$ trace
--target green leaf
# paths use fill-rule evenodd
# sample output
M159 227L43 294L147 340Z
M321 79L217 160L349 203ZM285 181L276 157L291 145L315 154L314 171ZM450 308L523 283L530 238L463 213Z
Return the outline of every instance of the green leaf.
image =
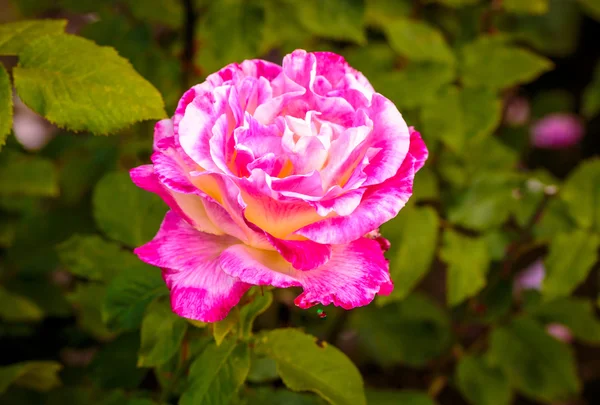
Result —
M168 294L168 291L162 278L161 273L157 268L138 262L138 264L127 268L123 268L120 274L113 279L108 286L102 309L102 318L110 328L120 330L122 329L127 330L137 328L140 324L147 306L151 301L158 297Z
M384 27L388 24L392 24L398 17L405 17L409 16L412 10L412 6L409 0L369 0L366 2L365 19L367 24L373 26ZM369 46L365 49L367 49L373 46L369 42Z
M600 63L598 63L595 69L593 79L588 85L585 89L582 100L582 112L583 116L590 120L600 113Z
M518 189L521 183L519 176L511 172L482 173L473 180L469 188L461 195L456 203L448 206L448 217L451 222L472 229L482 231L497 227L506 221L513 209L519 202L513 197L513 190Z
M99 228L108 236L131 247L138 247L153 238L159 228L167 208L160 198L135 186L126 172L114 172L106 175L99 181L95 188L93 198L94 217Z
M545 302L530 310L530 315L545 324L556 323L566 326L576 338L584 342L592 344L596 344L600 343L600 322L595 313L593 303L586 299L571 297L561 298L549 302Z
M425 275L429 270L435 255L438 238L439 219L435 210L429 206L421 208L407 208L398 216L381 227L382 235L391 240L391 249L386 253L390 261L390 274L395 283L395 288L389 296L382 296L378 298L378 303L383 304L393 301L404 299ZM418 255L413 254L418 251Z
M112 279L124 269L138 265L140 262L138 258L129 252L122 249L118 244L107 241L96 235L74 235L56 247L61 263L72 273L78 276L97 281L109 281Z
M379 364L386 367L401 363L416 367L424 366L429 361L447 350L451 342L450 322L446 313L426 296L414 293L402 301L392 303L380 308L372 306L353 310L351 314L351 325L357 329L361 344L366 350Z
M427 396L427 394L421 392L409 390L398 391L386 390L380 390L366 389L367 404L372 405L436 405L433 399Z
M588 14L595 19L599 21L600 21L600 1L596 0L578 0L579 3L587 14Z
M240 312L238 307L234 307L229 313L226 318L220 321L213 324L213 336L215 340L216 345L219 346L225 338L234 328L240 321Z
M366 404L364 394L362 377L352 362L338 349L324 342L320 342L314 337L295 329L277 329L269 331L258 336L255 343L255 351L259 354L263 354L275 360L277 364L278 373L287 387L295 391L311 391L316 393L333 404L350 404L355 405Z
M448 264L447 277L447 301L450 306L454 306L460 303L466 299L475 295L486 285L486 275L490 261L488 249L485 239L481 238L471 238L448 229L444 234L443 245L440 254L441 258Z
M57 125L75 131L88 131L98 134L109 134L139 121L166 118L163 101L159 92L136 72L128 61L119 56L113 48L101 47L90 41L79 37L68 35L56 35L43 37L28 44L19 55L19 66L13 70L14 81L19 96L27 106Z
M594 229L600 233L600 158L583 162L573 171L565 182L561 190L560 197L567 205L570 214L581 227L588 229Z
M542 15L520 15L510 14L499 15L496 24L501 31L508 32L516 39L524 41L546 55L563 57L572 53L578 44L581 20L581 13L576 1L554 0L548 0L548 12Z
M60 286L42 279L36 278L13 278L3 286L13 294L18 294L32 301L47 317L59 317L64 318L72 315L72 308L65 296L64 292ZM7 304L6 309L12 306Z
M12 127L13 106L12 99L12 86L7 71L1 63L0 66L0 150L5 143L7 138L11 131Z
M262 42L258 55L264 55L276 47L283 53L292 51L299 48L303 48L305 43L311 36L310 32L303 27L296 10L298 6L294 0L261 0L265 10L264 28ZM286 21L286 24L281 24L281 21Z
M215 405L228 404L232 399L245 380L250 367L250 358L248 345L243 342L237 343L235 339L226 339L219 347L212 342L191 365L188 380L188 387L180 398L179 405Z
M16 55L21 53L27 44L39 38L44 36L63 33L68 20L26 20L8 23L0 24L0 55Z
M508 405L511 403L512 391L507 377L500 368L489 366L484 358L471 355L466 355L459 360L456 371L456 381L459 389L463 396L473 405Z
M398 107L407 109L419 107L435 101L438 91L453 81L456 75L453 67L447 64L427 62L411 62L402 71L381 71L370 76L371 83L378 92L380 92L394 102Z
M475 41L464 46L461 51L461 60L460 67L462 80L466 86L479 87L485 87L496 90L502 89L531 81L543 73L552 69L554 65L549 60L525 49L509 44L504 37L481 37Z
M59 363L52 361L29 361L27 362L13 364L8 366L0 367L0 394L4 393L9 386L13 384L38 391L48 391L62 384L57 373L64 367Z
M27 155L12 151L6 151L0 155L0 195L15 195L28 196L51 197L57 196L59 192L57 171L52 161L38 156Z
M563 201L559 199L551 199L547 204L542 213L541 217L538 222L534 225L533 232L537 240L548 242L552 240L556 234L570 232L576 229L576 224L569 214L567 204Z
M574 356L569 346L553 338L536 322L527 318L516 318L508 326L497 328L492 332L490 340L490 357L507 375L512 385L525 395L533 399L551 402L567 400L580 390L580 384L577 374Z
M240 334L245 337L251 336L253 324L256 317L263 313L271 306L273 299L272 293L268 291L262 292L264 291L255 288L255 293L250 297L251 301L245 305L240 310Z
M542 283L542 294L547 301L555 298L569 295L577 286L585 280L593 265L598 259L598 250L600 247L600 237L595 234L591 234L582 230L577 230L570 233L560 233L555 235L550 243L548 256L545 258L544 263L546 270L546 275Z
M179 29L184 19L182 3L174 1L170 1L154 0L141 2L133 0L126 0L127 5L131 11L132 15L139 20L151 23L160 24L170 28Z
M106 293L106 286L95 283L78 283L74 292L70 293L67 298L74 306L76 310L78 326L83 330L89 333L100 340L105 340L115 336L112 332L108 330L103 321L101 313L102 306Z
M384 29L391 47L399 54L412 61L426 61L453 64L455 60L454 55L449 47L440 31L424 22L418 21L403 17L399 17L386 25Z
M138 367L155 367L164 364L171 359L180 348L187 329L187 322L182 318L173 313L169 304L159 301L154 301L148 307L142 323L141 332L141 344L137 363Z
M249 372L247 378L247 380L254 383L258 383L271 382L279 379L276 361L270 358L258 356L255 352L251 352L251 364Z
M118 388L127 390L136 388L147 374L148 369L135 367L138 353L140 346L140 340L139 331L135 332L121 335L114 340L106 344L98 351L89 367L90 371L90 379L96 386L106 389Z
M306 0L301 2L294 2L300 23L310 32L321 37L336 40L348 40L363 45L366 41L363 25L364 25L365 0Z
M453 86L447 86L438 93L436 99L424 105L421 114L423 133L436 138L443 142L456 152L464 151L465 142L486 137L497 127L500 121L502 108L500 101L493 91L483 88L475 88L459 89Z
M506 11L518 14L543 14L547 12L549 8L548 0L503 0L502 5Z
M7 290L0 285L0 319L9 322L23 322L38 321L42 319L44 313L41 308L29 299L16 294Z
M425 200L432 201L439 199L440 194L438 178L430 168L424 166L415 176L415 182L413 188L412 200L416 202Z
M239 405L314 405L324 405L326 402L316 395L308 393L299 393L283 389L274 389L270 387L258 387L254 389L246 389L241 396L242 400Z
M255 1L246 1L242 2L232 1L211 2L201 21L198 25L199 29L197 35L199 40L203 45L197 52L196 63L202 67L203 72L207 74L217 70L230 63L237 62L255 57L262 42L265 13L263 8Z

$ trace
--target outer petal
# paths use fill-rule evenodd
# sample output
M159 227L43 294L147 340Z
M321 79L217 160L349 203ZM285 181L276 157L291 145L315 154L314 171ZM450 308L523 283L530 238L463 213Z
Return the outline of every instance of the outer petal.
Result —
M173 212L169 210L156 237L148 243L134 250L142 261L163 269L163 276L171 292L171 303L174 312L183 317L208 322L215 322L225 318L231 308L237 304L242 296L251 286L223 272L219 265L219 254L237 240L227 236L216 236L200 232L193 228Z
M170 190L161 183L152 165L144 165L130 170L130 176L135 185L145 190L159 195L171 209L197 229L201 231L217 235L223 234L223 232L215 223L223 224L226 223L223 218L219 218L219 221L212 221L207 212L200 196L180 193ZM212 207L217 211L221 207Z
M369 185L378 184L390 178L396 174L402 163L409 149L411 138L409 130L402 116L392 102L379 94L374 94L372 103L367 113L373 124L372 137L373 141L369 146L380 151L370 160L370 164L363 169L368 178L363 185Z
M416 170L422 166L427 157L427 150L418 132L411 132L410 150L396 175L381 184L369 187L365 193L360 204L351 215L327 218L303 227L294 233L319 243L343 244L348 243L377 228L382 224L395 217L411 196L413 181Z
M168 138L174 136L173 123L171 119L164 119L159 121L155 124L154 133L154 150L158 150L158 143L163 139Z
M378 243L372 239L361 238L349 244L334 246L331 259L324 265L311 271L298 271L274 252L261 251L244 245L235 245L224 251L221 256L221 266L225 272L246 282L257 285L272 285L278 287L303 286L304 292L294 301L299 307L307 308L318 303L325 305L333 304L348 309L368 304L380 290L389 294L391 287L387 262Z

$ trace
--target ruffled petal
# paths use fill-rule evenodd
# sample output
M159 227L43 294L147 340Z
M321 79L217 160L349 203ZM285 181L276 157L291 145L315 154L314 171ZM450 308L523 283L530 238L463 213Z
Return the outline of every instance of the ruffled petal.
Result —
M416 170L422 166L427 157L427 150L418 132L412 131L411 136L410 149L396 175L381 184L368 187L359 206L350 215L330 217L303 227L294 233L305 237L316 242L324 244L343 244L348 243L377 228L384 223L395 217L411 196L414 177Z
M402 116L393 103L379 94L374 94L372 103L367 113L373 123L372 136L372 141L369 147L373 149L378 149L379 151L374 157L370 159L369 164L363 170L367 177L364 186L368 185L379 184L395 175L403 162L409 149L411 136L408 128Z
M166 215L159 231L152 241L134 250L142 261L163 269L163 276L171 292L171 303L174 312L183 317L208 322L215 322L223 319L251 286L221 271L219 264L219 255L238 240L228 236L216 236L197 231L171 210Z
M228 274L250 284L282 287L301 286L304 291L294 302L301 308L307 308L320 303L324 305L332 304L347 309L365 305L371 302L376 294L380 292L390 294L391 284L387 262L379 245L376 241L365 238L361 238L349 244L334 246L330 260L324 265L309 271L297 271L277 253L254 249L244 245L235 245L222 252L220 263L223 270Z

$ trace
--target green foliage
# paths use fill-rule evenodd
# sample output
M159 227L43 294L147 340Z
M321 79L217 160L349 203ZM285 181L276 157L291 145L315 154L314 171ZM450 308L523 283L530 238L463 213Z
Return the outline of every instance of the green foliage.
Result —
M10 133L12 125L13 108L12 97L12 88L8 74L3 66L0 64L0 150L6 142L6 138Z
M371 307L355 310L351 319L351 324L359 331L360 341L368 353L382 365L389 366L399 363L404 363L411 366L420 367L441 354L449 347L451 340L450 322L446 313L427 297L419 294L412 294L402 301L389 304L381 308Z
M94 191L93 201L94 211L94 217L99 228L109 237L128 246L133 247L139 246L147 242L155 235L166 212L165 205L159 197L144 191L135 186L131 181L128 174L124 172L107 173L98 183Z
M404 299L428 271L434 258L437 245L439 221L437 214L432 208L425 207L423 208L407 208L395 219L384 225L381 230L392 243L392 249L386 254L390 259L390 274L396 284L394 289L390 296L383 296L379 298L379 303L383 304L392 301ZM418 249L420 253L416 258L413 254Z
M123 272L113 279L108 286L102 310L102 318L111 328L118 329L131 329L139 327L147 305L154 299L168 293L159 270L143 263L138 262L131 267L125 268Z
M582 109L582 113L586 118L590 119L597 115L600 111L600 64L597 64L595 71L593 80L586 88L584 93L582 102L583 104Z
M582 7L589 15L598 20L600 20L600 2L597 0L578 0L579 3Z
M396 404L411 405L436 405L433 400L423 393L407 390L403 391L379 390L366 390L367 404L382 405L392 405Z
M596 344L600 342L600 322L595 315L593 304L588 300L577 298L560 298L549 302L545 302L528 310L531 316L546 324L554 323L566 326L574 336L584 342L592 344Z
M440 254L441 258L448 264L447 277L447 303L452 306L459 304L466 299L478 293L486 285L486 274L488 270L490 259L487 243L484 239L465 236L453 231L445 231L443 239L443 245Z
M60 380L57 374L62 368L62 364L52 361L32 361L14 364L8 366L0 367L0 394L5 392L8 387L13 384L39 391L48 391L61 384Z
M366 404L363 391L363 382L359 372L344 354L334 347L313 337L294 329L277 329L261 334L256 339L255 352L262 353L276 361L278 373L287 387L295 391L312 391L318 394L332 404Z
M264 9L255 1L244 2L240 4L234 1L211 2L197 34L203 45L197 55L197 62L207 69L206 75L234 61L239 62L245 59L250 59L256 55L262 40L262 29L265 17Z
M548 255L545 260L545 266L547 271L547 275L543 282L543 293L545 298L551 299L568 295L586 278L593 265L598 259L598 250L600 247L600 236L593 234L589 234L581 229L570 233L562 233L556 234L550 242Z
M0 24L0 55L18 55L24 50L29 43L41 37L63 33L67 22L66 20L27 20L4 24Z
M19 66L13 70L15 86L20 97L30 108L57 125L75 131L88 131L99 134L107 134L134 123L143 120L164 118L166 114L160 93L134 70L129 62L118 55L114 48L100 47L92 42L79 37L67 35L55 35L42 37L27 44L19 54Z
M139 355L137 363L138 367L153 367L161 365L170 360L177 352L184 338L188 325L186 321L173 313L168 304L160 301L154 301L148 307L141 326L141 343Z
M122 250L118 244L106 241L97 235L75 235L57 246L57 250L62 264L72 273L78 276L97 281L110 281L116 276L121 268L125 268L133 266L139 266L139 260L129 252Z
M10 292L0 286L0 319L10 322L39 321L43 316L43 311L32 301L26 298Z
M227 339L219 346L211 343L191 365L188 380L188 387L180 400L180 405L226 404L230 402L246 378L250 365L249 349L247 343L237 343L235 339Z
M250 302L241 308L239 318L240 330L241 336L251 336L253 324L256 317L266 311L271 305L273 301L273 296L271 292L263 292L256 289L255 290L254 294L250 296Z
M530 81L553 67L552 63L548 60L527 50L510 44L505 37L481 37L475 41L463 47L461 51L461 62L460 66L464 83L468 86L482 86L497 90Z
M59 192L57 171L52 161L43 157L27 155L12 151L5 151L0 156L0 195L15 196L46 196L48 197L57 196Z
M600 232L600 192L600 160L597 159L584 162L575 170L571 174L565 183L561 191L560 197L566 203L570 215L580 227L587 229L593 229Z
M294 2L301 24L311 33L321 37L338 40L349 40L360 44L364 44L366 40L363 30L363 25L365 0L307 0L302 2Z
M544 329L536 322L527 318L516 318L509 325L495 329L490 337L490 355L494 364L498 365L507 375L511 384L526 396L545 401L553 401L564 400L577 393L580 388L580 383L576 372L574 358L571 350L568 346L548 335Z
M218 322L214 323L213 328L213 334L215 341L218 347L227 335L229 334L240 321L240 313L238 309L234 308L228 315L226 318Z
M385 26L385 31L391 46L397 53L413 61L426 61L443 63L454 64L454 56L440 31L426 23L409 19L410 18L399 17Z
M427 103L421 111L421 119L424 123L423 131L436 139L440 140L453 150L458 151L462 150L468 140L479 138L490 134L498 124L501 116L501 106L500 101L492 91L482 88L472 88L460 89L454 86L447 86L438 92L435 100Z
M461 358L456 369L456 380L459 388L463 396L473 405L507 405L511 403L512 391L507 377L501 369L489 365L485 358L469 355Z
M504 0L502 4L505 9L510 12L518 14L545 14L548 10L548 0Z

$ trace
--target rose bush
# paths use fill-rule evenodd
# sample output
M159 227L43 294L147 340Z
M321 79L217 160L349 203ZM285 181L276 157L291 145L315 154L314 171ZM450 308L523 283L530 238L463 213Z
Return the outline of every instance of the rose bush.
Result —
M227 66L184 93L172 118L158 122L155 127L152 164L138 167L130 171L134 183L145 190L158 194L170 207L155 238L134 251L142 260L163 269L163 276L170 290L173 310L181 316L208 322L221 321L251 286L302 287L303 291L295 300L296 305L304 309L316 304L332 304L348 309L368 304L376 294L389 294L393 287L383 250L388 243L377 234L378 227L398 214L411 195L414 175L424 164L428 152L418 132L408 127L393 103L375 91L363 75L349 66L341 56L326 52L309 53L298 50L284 57L282 66L261 60L249 60Z

